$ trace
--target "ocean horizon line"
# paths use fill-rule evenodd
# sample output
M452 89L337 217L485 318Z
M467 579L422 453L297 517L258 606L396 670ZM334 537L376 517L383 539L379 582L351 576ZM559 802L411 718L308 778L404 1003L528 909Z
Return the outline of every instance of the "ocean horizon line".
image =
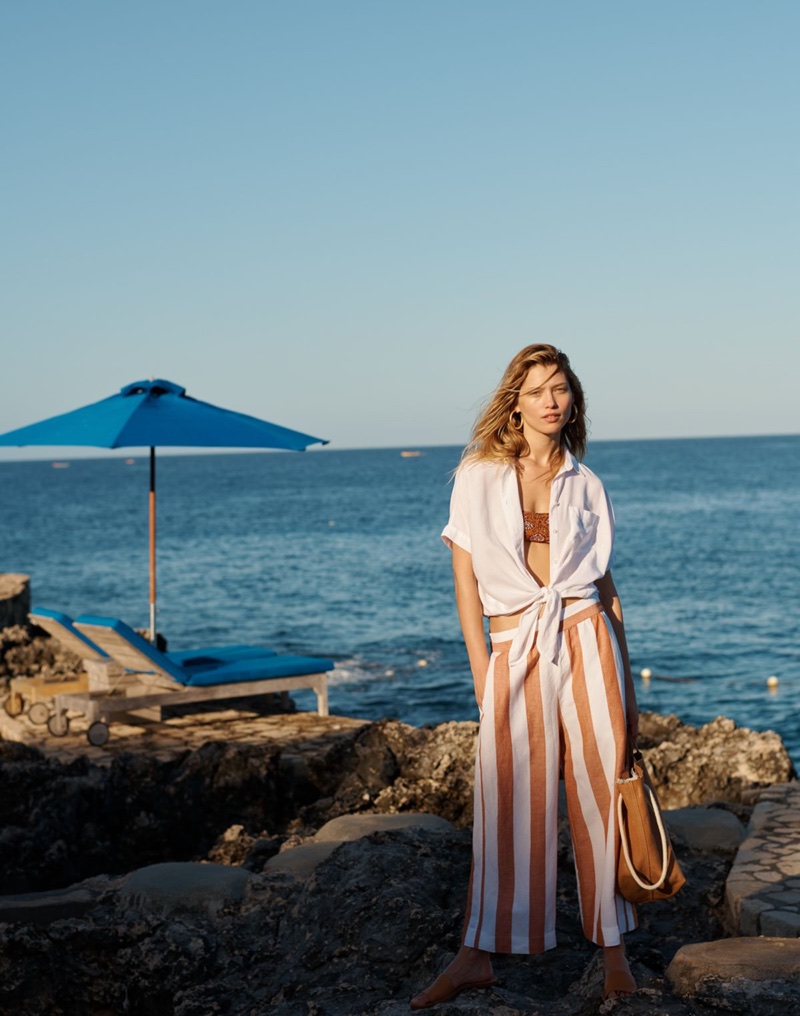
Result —
M95 449L82 446L46 446L49 451L24 457L8 456L9 448L0 453L0 465L56 461L133 459L149 455L148 446L135 446L112 449L99 448ZM589 439L588 447L615 444L671 443L705 441L725 441L792 439L800 438L800 432L792 433L779 432L761 434L619 437ZM405 444L368 445L358 446L338 446L330 443L322 447L309 447L302 454L312 455L385 451L392 452L438 450L449 448L462 449L464 444L450 442L422 444L410 442ZM286 450L247 448L238 449L224 448L174 448L158 446L158 458L180 458L205 456L287 454Z

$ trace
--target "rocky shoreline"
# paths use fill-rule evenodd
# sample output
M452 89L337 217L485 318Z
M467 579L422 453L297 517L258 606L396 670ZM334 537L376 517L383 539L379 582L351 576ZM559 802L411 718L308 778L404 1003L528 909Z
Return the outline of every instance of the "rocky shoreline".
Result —
M189 1016L271 1014L278 1016L384 1016L408 1011L408 999L456 950L469 871L472 771L476 723L452 723L421 729L383 720L310 740L304 750L286 751L268 738L246 745L213 741L161 761L144 752L122 753L101 766L77 752L73 762L56 761L30 745L0 742L0 768L4 829L0 841L0 1013ZM724 992L709 999L676 990L666 973L681 947L725 939L730 933L724 899L726 877L760 789L794 778L791 762L776 735L751 733L722 718L698 730L672 717L644 715L641 741L666 806L703 814L703 836L695 835L697 823L677 821L672 836L690 884L676 899L640 909L641 927L628 944L641 992L618 1006L631 1013L687 1014L718 1011ZM577 898L566 824L559 845L558 949L539 957L498 957L499 985L489 993L466 994L440 1012L582 1016L599 1011L600 972L594 947L584 941L577 919ZM764 1002L742 1012L791 1012L762 990ZM418 813L439 816L434 829L416 824ZM337 821L351 824L346 836L325 834ZM407 828L386 828L397 816L407 816ZM277 719L283 725L304 722L298 714Z
M298 713L275 716L240 713L166 721L139 737L119 737L107 750L91 748L79 737L37 745L35 736L0 742L0 1013L30 1016L397 1016L408 1011L408 999L443 966L458 946L469 868L475 723L449 723L417 729L395 721L366 722ZM567 822L562 815L559 841L558 948L540 957L497 957L498 985L489 992L467 993L436 1011L445 1015L495 1013L501 1016L579 1016L610 1011L665 1016L726 1012L800 1015L800 938L738 938L737 915L748 907L725 898L729 872L750 825L764 841L774 819L788 828L785 812L796 813L795 771L778 735L753 733L721 717L698 730L673 716L643 715L640 743L670 821L671 835L689 884L675 899L640 908L640 929L628 939L631 961L640 989L631 999L601 1005L599 951L582 937ZM0 633L0 657L8 677L65 666L52 645L19 625ZM739 862L739 881L762 877L753 865ZM781 865L799 844L782 844L776 864ZM775 904L758 899L749 920ZM788 899L794 892L791 879L780 888Z

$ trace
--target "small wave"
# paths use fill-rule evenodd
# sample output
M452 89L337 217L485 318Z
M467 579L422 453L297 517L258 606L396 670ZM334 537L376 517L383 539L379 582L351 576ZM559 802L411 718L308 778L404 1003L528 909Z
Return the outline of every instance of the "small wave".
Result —
M394 668L371 664L357 658L343 660L337 661L335 667L328 675L328 683L332 686L352 685L383 680L389 680L395 676Z

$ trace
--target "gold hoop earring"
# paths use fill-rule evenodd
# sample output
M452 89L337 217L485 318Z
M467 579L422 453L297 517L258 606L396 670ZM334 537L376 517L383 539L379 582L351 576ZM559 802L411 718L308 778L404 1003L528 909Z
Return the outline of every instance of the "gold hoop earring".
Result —
M524 426L520 412L512 412L509 419L510 427L517 432L523 432Z

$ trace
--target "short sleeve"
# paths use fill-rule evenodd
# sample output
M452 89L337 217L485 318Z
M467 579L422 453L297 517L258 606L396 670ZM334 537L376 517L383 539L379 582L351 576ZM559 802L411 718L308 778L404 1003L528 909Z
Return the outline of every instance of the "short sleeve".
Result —
M604 550L608 556L607 571L611 571L616 565L615 540L615 516L612 502L603 484L602 489L602 499L599 509L600 522L598 528L598 547Z
M459 468L456 473L450 503L450 518L442 533L440 537L451 550L454 544L471 554L471 542L470 538L468 492L464 468Z

